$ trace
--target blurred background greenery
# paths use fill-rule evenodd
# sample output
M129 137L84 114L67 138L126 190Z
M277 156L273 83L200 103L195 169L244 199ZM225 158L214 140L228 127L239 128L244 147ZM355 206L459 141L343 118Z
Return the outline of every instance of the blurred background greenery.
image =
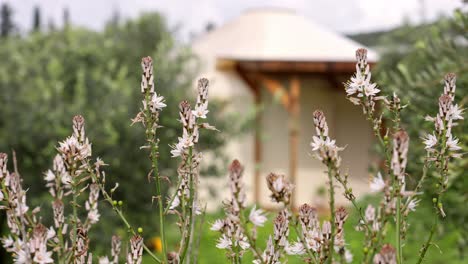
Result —
M180 132L180 126L177 120L178 102L185 98L193 98L192 86L198 62L187 47L176 40L164 17L157 13L146 13L135 19L122 21L117 16L110 19L103 31L95 31L70 25L65 9L63 27L50 26L41 29L39 8L35 9L33 23L29 32L20 34L14 22L13 10L6 4L2 4L0 12L0 151L16 150L20 170L25 180L29 200L33 206L42 206L44 212L50 210L50 202L44 186L42 173L51 166L57 143L71 133L71 117L79 113L87 119L87 135L93 143L93 153L111 165L106 170L110 183L117 181L121 184L114 198L124 201L124 208L132 223L144 229L145 237L149 238L158 233L151 197L154 189L148 186L146 177L149 167L146 153L138 149L143 143L143 130L138 126L130 127L130 120L139 111L140 97L140 58L149 55L154 58L156 90L165 96L168 106L161 116L160 153L169 153L169 146ZM410 103L402 120L413 141L418 141L425 131L431 130L430 124L423 120L427 113L434 114L437 110L437 99L442 89L442 80L445 73L454 72L458 74L457 95L462 106L466 105L468 92L468 38L468 14L458 9L450 18L442 18L435 22L418 26L404 25L393 30L350 35L354 39L380 52L381 57L376 74L378 82L385 93L398 92L404 103ZM468 231L467 211L464 207L468 201L467 160L465 155L452 170L450 187L444 203L448 209L444 227L437 232L437 247L431 248L428 263L464 263ZM221 161L213 164L228 164L221 150L229 137L239 132L238 119L223 117L223 109L228 102L212 102L209 121L223 132L201 137L201 148L212 150ZM409 260L415 255L430 225L429 218L432 194L428 191L425 195L419 211L410 217L413 231L409 233L405 251ZM116 232L125 235L125 230L108 206L101 205L102 220L93 233L92 244L98 255L110 249L110 235ZM215 248L217 234L206 225L203 229L199 263L223 262L223 252ZM410 184L417 181L424 153L423 148L413 144L411 150ZM352 230L358 219L354 215L347 223L347 239L358 260L362 249L357 239L359 234ZM176 161L167 155L161 155L162 174L171 178L175 176ZM468 151L468 122L462 122L453 133L460 136L464 153ZM224 168L207 165L203 174L225 176ZM259 230L259 241L264 241L272 228L270 224ZM206 215L205 223L209 223L221 215L217 213ZM171 242L175 243L179 232L174 228L170 234ZM373 201L376 197L366 197L364 201ZM0 234L6 229L4 222ZM248 253L246 259L252 258Z

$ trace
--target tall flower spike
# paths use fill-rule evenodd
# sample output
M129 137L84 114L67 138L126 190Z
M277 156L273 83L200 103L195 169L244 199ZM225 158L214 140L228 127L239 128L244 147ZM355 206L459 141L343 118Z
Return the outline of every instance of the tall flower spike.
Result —
M121 240L119 236L114 235L113 237L112 235L112 245L111 249L112 263L117 264L119 263L119 257L121 249Z
M208 109L208 87L209 83L208 79L204 78L200 78L198 82L198 93L196 105L194 110L192 111L193 115L199 118L206 118L206 114L209 112Z
M85 264L86 262L86 258L89 247L89 243L88 234L86 230L82 228L78 228L76 236L77 236L77 240L75 249L74 250L75 263L78 264Z
M445 84L444 89L444 94L449 95L453 98L455 96L456 84L456 75L453 73L448 73L447 75L446 73L444 80Z
M81 143L83 143L85 140L85 121L82 115L77 115L73 117L73 136Z
M145 95L148 90L150 94L154 94L154 85L153 66L153 62L151 57L148 56L143 58L141 63L143 72L142 74L141 89L141 93Z
M64 223L64 205L62 201L57 199L57 200L54 201L52 205L53 209L54 223L55 226L58 230Z
M138 235L134 235L130 240L130 249L127 256L127 263L130 264L141 264L142 260L143 244L143 238Z
M328 127L325 116L323 112L319 110L315 110L313 114L314 125L315 125L317 135L328 136Z
M300 206L299 211L299 220L301 224L304 231L306 231L313 228L318 227L319 224L317 214L317 210L313 207L308 204L304 204Z
M170 252L167 254L167 258L168 264L178 264L180 263L179 256L176 252Z
M356 55L357 65L361 71L365 71L368 66L367 59L367 50L364 48L360 48L356 50Z
M367 50L361 48L356 51L356 73L349 81L345 83L345 89L347 94L347 98L355 105L361 105L365 114L374 112L375 102L384 98L380 96L377 96L380 91L375 83L371 83L371 74L369 65L367 59Z
M403 183L404 179L405 170L407 162L407 158L409 143L409 135L403 130L399 130L401 131L396 132L393 138L393 154L391 164L392 169L395 176Z
M384 245L379 253L374 256L374 261L373 259L374 264L395 264L397 263L396 258L396 254L395 250L391 245L387 244L385 245Z
M284 211L281 211L275 219L274 224L274 236L275 244L277 244L282 247L286 247L288 245L289 227L288 213Z
M236 203L239 208L237 209L241 209L245 208L246 196L244 189L243 176L244 168L238 160L236 158L231 164L229 168L229 176L231 193Z

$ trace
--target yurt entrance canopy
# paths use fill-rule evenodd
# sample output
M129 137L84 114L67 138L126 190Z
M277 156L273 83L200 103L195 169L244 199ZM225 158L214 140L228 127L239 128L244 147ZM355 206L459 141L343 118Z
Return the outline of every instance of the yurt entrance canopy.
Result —
M301 77L305 75L310 76L318 76L327 80L336 88L343 87L338 76L351 75L355 69L355 51L362 46L355 42L341 35L316 25L308 19L290 10L274 8L250 10L236 19L204 36L198 47L206 45L205 50L213 51L217 71L235 71L246 82L253 93L257 105L261 104L261 91L265 90L279 98L282 106L288 112L289 156L289 178L295 183L298 165L299 126L301 102L301 90L310 88L301 86ZM262 160L262 146L260 137L261 125L261 115L257 114L254 150L255 163L260 164ZM260 170L256 168L254 180L254 195L255 203L259 201L260 189ZM371 63L376 61L377 55L372 51L368 51L368 58Z

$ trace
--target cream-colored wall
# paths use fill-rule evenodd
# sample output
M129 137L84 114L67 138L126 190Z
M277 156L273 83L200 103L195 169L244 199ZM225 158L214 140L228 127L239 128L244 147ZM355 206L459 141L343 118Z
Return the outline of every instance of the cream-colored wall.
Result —
M345 170L349 169L351 186L358 194L366 190L368 175L367 170L368 162L372 159L369 151L372 141L372 135L370 127L362 115L360 108L353 105L345 99L344 93L338 88L331 87L327 80L317 77L306 77L301 79L301 92L300 101L301 105L300 118L297 182L295 189L296 201L298 205L306 202L322 206L327 199L318 195L320 189L324 188L327 182L326 169L319 161L314 158L310 148L310 141L315 132L313 125L312 113L317 109L321 109L326 115L328 122L331 136L336 139L338 145L347 146L342 155L342 168ZM275 98L264 90L263 95L263 102L268 102L262 117L262 155L261 174L263 178L270 172L278 172L288 175L289 169L289 156L288 115L286 111ZM269 192L266 186L262 184L261 189L262 205L274 207L268 198ZM345 203L345 199L341 196L342 191L338 190L338 203ZM283 79L282 81L287 87L288 81Z
M324 187L327 180L323 165L311 156L310 142L314 132L312 114L314 110L320 109L325 112L329 125L331 136L337 139L337 143L342 146L347 146L343 153L342 169L349 168L351 185L358 195L366 191L368 179L367 167L371 158L369 151L371 145L372 135L370 128L362 114L361 109L346 100L341 87L337 88L331 87L330 82L322 78L310 76L301 78L301 103L300 120L297 186L295 188L297 205L305 202L324 206L326 198L317 195L319 189ZM270 172L285 173L288 177L289 167L289 151L288 122L287 113L279 102L275 102L274 97L263 88L262 97L265 107L262 116L262 162L259 166L260 170L261 184L260 188L261 204L265 206L274 206L270 201L264 178ZM228 112L235 112L242 116L248 115L254 106L254 99L250 89L234 71L217 71L214 58L207 47L195 47L195 52L202 58L200 71L200 75L210 79L210 97L229 101ZM255 169L254 158L254 133L251 131L243 135L229 140L225 152L231 159L238 158L245 167L245 173L244 177L249 202L253 202ZM222 178L206 177L200 177L200 199L207 202L208 210L216 210L221 204L222 200L228 197L227 172ZM207 154L203 163L208 164L215 160ZM340 194L338 195L338 203L346 203ZM288 79L280 79L288 87ZM227 120L234 122L238 120ZM338 189L339 194L343 193Z
M310 141L315 132L313 125L312 114L316 109L321 109L326 115L328 122L331 136L337 140L337 144L346 148L342 153L342 167L344 171L349 170L351 186L357 195L365 193L368 187L368 165L372 158L369 152L372 141L372 132L359 107L353 105L345 99L343 92L330 86L329 82L325 79L309 77L301 79L301 103L299 135L297 182L295 189L296 204L309 203L319 206L326 206L326 196L319 196L319 190L326 186L327 178L324 165L313 157L310 148ZM289 167L289 150L288 115L286 111L274 97L264 89L262 93L262 100L264 104L261 121L262 127L262 161L259 166L261 181L260 204L267 207L274 207L269 198L269 192L265 183L265 177L269 172L283 173L288 177ZM253 199L255 166L253 153L254 147L254 132L250 132L229 142L225 152L232 158L238 158L246 167L244 179L246 183L247 192L249 202ZM253 97L248 89L234 73L227 73L220 76L215 74L211 90L225 89L231 92L231 111L237 111L241 114L246 114L253 105ZM227 177L220 178L201 178L203 200L208 201L208 209L213 210L220 205L221 200L228 197ZM337 188L337 203L345 204L341 189ZM218 196L214 199L209 196L209 189L217 191ZM210 162L209 156L204 162ZM289 83L284 81L285 86Z

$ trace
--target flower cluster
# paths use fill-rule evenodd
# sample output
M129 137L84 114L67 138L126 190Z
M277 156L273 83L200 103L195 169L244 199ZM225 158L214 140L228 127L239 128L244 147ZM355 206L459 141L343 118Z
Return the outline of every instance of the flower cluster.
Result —
M367 60L367 50L362 48L356 51L356 57L357 61L356 66L356 72L354 76L345 84L345 88L347 97L353 104L357 105L361 105L365 114L375 112L375 102L384 98L377 95L380 91L377 87L376 83L371 83L371 76L370 67Z
M127 264L140 264L142 263L143 243L143 238L138 235L134 235L130 240L130 248L127 254Z
M396 178L400 186L404 186L405 182L405 169L407 164L407 160L409 143L409 136L403 129L394 134L393 141L393 153L391 163L391 169L393 170L393 174Z
M225 204L226 219L217 219L212 225L211 230L221 232L221 236L218 241L217 247L221 249L226 249L228 258L233 259L242 256L246 250L250 248L250 244L246 235L245 232L242 221L244 221L243 211L245 208L245 193L244 184L242 180L243 176L244 168L238 160L234 160L229 167L229 180L231 197ZM261 211L253 208L249 218L252 223L257 226L261 226L266 220Z
M8 155L4 153L0 153L0 180L2 188L0 192L0 200L2 203L0 209L6 211L7 221L7 225L10 231L11 235L1 238L2 244L6 251L13 254L15 263L53 263L52 254L52 248L48 248L48 242L56 239L56 233L53 227L47 228L39 222L36 216L40 209L39 208L29 211L29 207L26 202L26 191L22 186L22 180L19 174L15 172L10 173L7 167L8 161ZM31 228L32 232L27 230Z
M288 240L289 234L289 221L290 215L287 209L282 209L284 210L280 211L274 221L274 225L273 236L270 235L268 239L266 248L260 257L256 259L253 263L257 264L264 263L280 263L281 258L283 251L296 251L293 249L288 249L290 248Z
M183 130L182 137L179 137L178 143L173 146L171 153L173 157L177 157L187 155L189 148L194 146L198 142L199 136L199 129L204 128L212 130L217 130L212 126L207 123L201 122L200 123L199 119L206 119L208 111L208 91L209 81L205 78L201 78L198 82L198 93L196 105L194 110L192 110L190 104L186 101L182 101L179 106L180 112L180 120L183 125Z
M290 245L287 250L288 254L293 255L304 255L311 251L312 255L312 258L316 260L325 261L329 256L330 248L330 244L333 235L334 239L334 243L333 248L338 254L343 255L343 259L348 263L351 263L353 257L350 251L345 248L344 232L343 225L348 215L345 209L341 206L336 212L334 222L333 224L328 221L324 221L321 227L317 214L317 210L308 204L303 204L299 209L299 218L298 218L301 228L301 232L300 234L303 240ZM336 233L332 234L332 225L335 225Z
M313 114L313 118L317 136L313 136L311 144L312 150L317 152L317 158L326 164L329 162L335 163L337 167L339 166L341 159L338 154L338 153L344 149L336 146L336 141L331 139L328 134L328 127L324 113L320 110L316 110Z
M374 260L374 264L397 264L396 254L395 249L389 244L385 244L387 245L384 245L379 253L375 255Z
M195 215L200 215L202 212L197 192L198 188L199 166L202 159L202 153L198 153L195 147L198 142L200 130L204 129L213 130L217 129L202 120L207 118L208 108L208 91L209 81L205 78L201 78L198 82L198 94L195 109L192 110L190 103L187 101L182 101L179 105L179 115L182 126L182 136L178 138L178 142L171 146L171 153L172 157L181 157L180 165L177 171L179 176L175 193L169 199L168 213L178 214L179 220L178 224L181 228L182 233L181 246L181 250L177 253L179 257L171 256L172 259L179 259L180 263L184 260L190 238L194 235L192 226L194 225Z
M439 100L439 110L435 118L427 115L426 120L434 123L435 131L431 134L426 135L424 139L425 148L429 154L432 161L440 161L441 156L460 158L462 156L458 151L462 148L458 145L460 140L452 135L452 127L457 125L457 122L462 119L464 110L459 107L458 104L454 104L456 85L456 74L450 73L445 76L445 82L444 91Z

